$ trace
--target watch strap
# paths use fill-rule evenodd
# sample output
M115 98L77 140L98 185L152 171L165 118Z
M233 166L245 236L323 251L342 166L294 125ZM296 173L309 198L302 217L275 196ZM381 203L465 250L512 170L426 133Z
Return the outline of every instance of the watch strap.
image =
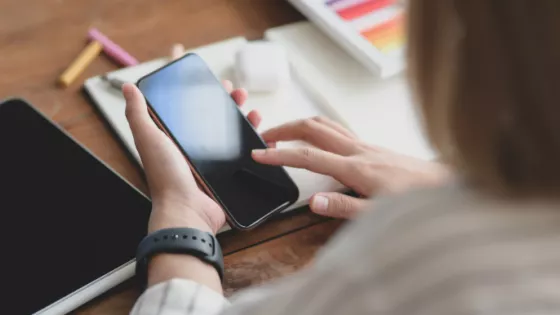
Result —
M217 271L223 281L224 272L223 255L219 244L215 236L209 233L197 229L187 228L170 228L160 230L150 234L141 241L138 247L136 258L136 274L143 277L147 277L147 269L150 259L155 255L163 253L180 254L190 255L198 258L204 262L213 266Z

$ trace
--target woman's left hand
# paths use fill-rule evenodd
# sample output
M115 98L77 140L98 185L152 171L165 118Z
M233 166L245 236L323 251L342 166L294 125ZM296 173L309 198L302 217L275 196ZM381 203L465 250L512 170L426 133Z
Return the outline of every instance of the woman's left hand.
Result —
M134 84L124 84L123 91L126 101L126 115L134 137L136 146L139 152L146 175L153 205L148 231L150 233L161 229L175 227L190 227L208 231L215 234L225 223L225 214L218 204L204 193L198 186L186 160L175 144L165 133L160 130L149 115L144 97ZM227 81L223 84L240 107L247 99L247 93L244 89L233 90L231 82ZM249 112L248 119L255 127L259 125L261 118L257 111Z

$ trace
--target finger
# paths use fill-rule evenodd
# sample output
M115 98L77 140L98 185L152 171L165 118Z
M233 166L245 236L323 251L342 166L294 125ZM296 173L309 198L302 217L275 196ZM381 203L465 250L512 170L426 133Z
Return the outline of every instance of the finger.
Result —
M243 106L246 101L248 97L248 91L242 88L241 89L237 89L230 93L232 97L238 105L239 107Z
M256 110L251 110L247 116L248 121L252 124L255 129L257 129L259 126L262 120L262 117L260 113Z
M145 168L147 172L158 165L151 165L157 162L159 153L157 149L165 145L169 140L165 134L160 130L149 115L146 103L144 97L137 87L132 84L128 83L122 87L123 94L126 100L126 116L133 134L135 143Z
M310 203L310 209L315 213L321 215L335 218L350 219L354 218L358 214L368 207L368 200L352 197L339 193L319 193L312 197Z
M358 152L358 147L355 140L347 137L327 126L312 119L306 119L304 120L299 120L285 124L269 130L262 134L263 139L267 142L289 141L298 140L304 141L320 149L342 155L351 155Z
M270 148L265 150L253 150L252 155L253 159L257 162L270 165L285 166L306 169L313 172L331 176L336 178L344 183L348 173L348 161L342 156L314 148L296 148L276 149Z
M174 44L171 49L171 51L170 55L172 60L175 60L183 56L185 52L185 49L183 45L181 44Z
M277 147L277 143L275 142L268 142L266 143L268 148L275 148Z
M312 119L327 126L333 129L343 135L352 139L357 139L356 135L349 130L338 123L330 119L323 116L317 116Z
M147 180L152 196L163 192L160 188L169 186L169 180L173 181L173 177L182 179L182 185L186 184L196 186L196 183L185 159L177 147L167 135L162 131L158 127L150 116L145 99L141 92L132 84L128 83L123 86L123 94L127 102L126 114L133 136L136 147L140 156Z
M233 89L233 83L229 80L223 80L222 83L224 87L228 93L232 93Z
M134 134L140 136L158 132L160 133L159 129L150 117L145 99L141 92L140 92L136 86L130 83L125 83L122 88L123 95L126 101L126 109L125 113L131 129Z

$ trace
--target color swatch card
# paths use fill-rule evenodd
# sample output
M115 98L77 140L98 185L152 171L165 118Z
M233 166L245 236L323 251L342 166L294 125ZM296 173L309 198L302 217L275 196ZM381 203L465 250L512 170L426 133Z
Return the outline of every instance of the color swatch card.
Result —
M338 16L348 23L349 26L372 44L378 50L387 55L402 56L404 45L404 15L403 8L396 4L396 0L332 0L326 3Z
M382 77L388 77L401 72L404 68L404 56L406 40L405 27L404 5L398 0L289 0L349 53L369 69Z

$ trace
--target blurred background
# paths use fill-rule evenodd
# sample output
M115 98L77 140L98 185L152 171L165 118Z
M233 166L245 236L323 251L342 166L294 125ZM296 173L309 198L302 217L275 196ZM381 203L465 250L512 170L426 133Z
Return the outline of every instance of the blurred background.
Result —
M105 73L120 68L109 58L97 58L83 71L72 85L65 89L58 87L57 78L84 48L87 43L87 31L92 27L96 27L124 49L132 54L141 62L168 55L171 44L180 43L187 47L195 47L241 35L251 39L260 38L265 30L271 27L302 20L303 16L285 0L164 0L160 1L138 0L86 0L76 1L54 0L0 0L0 99L15 96L24 97L57 122L97 155L135 184L143 185L139 175L125 159L124 154L94 109L81 92L82 84L86 78Z

